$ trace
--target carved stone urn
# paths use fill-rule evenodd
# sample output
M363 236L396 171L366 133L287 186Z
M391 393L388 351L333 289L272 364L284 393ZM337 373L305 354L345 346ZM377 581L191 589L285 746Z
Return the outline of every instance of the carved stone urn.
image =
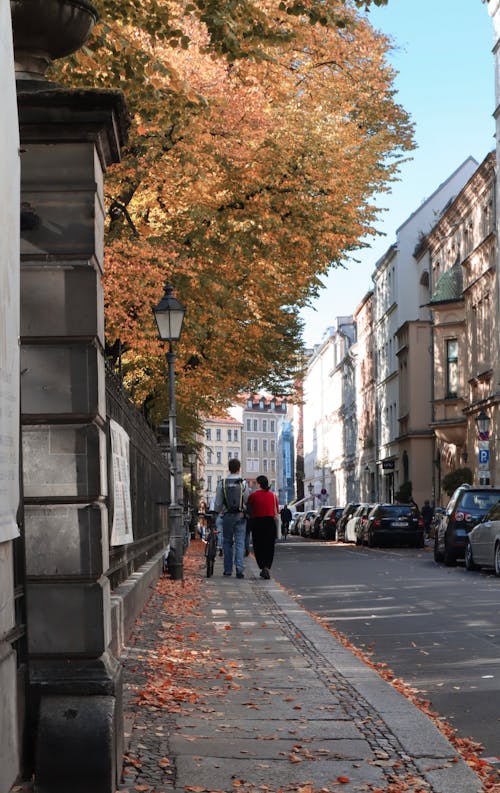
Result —
M22 80L45 80L44 74L52 60L68 55L78 50L85 42L98 18L98 13L88 0L10 0L14 45L16 77Z

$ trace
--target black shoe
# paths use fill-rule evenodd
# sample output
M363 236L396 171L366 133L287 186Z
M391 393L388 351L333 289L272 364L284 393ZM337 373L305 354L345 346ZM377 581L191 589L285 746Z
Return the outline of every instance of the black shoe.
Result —
M230 572L224 572L223 575L226 576L232 576L232 573Z
M243 579L244 577L244 573L242 572L237 572L236 577L239 579Z
M270 579L270 573L268 568L263 568L261 572L262 579L263 578L267 580Z
M245 557L248 557L250 552L249 549L245 549Z
M223 549L219 549L219 557L222 557L223 555Z

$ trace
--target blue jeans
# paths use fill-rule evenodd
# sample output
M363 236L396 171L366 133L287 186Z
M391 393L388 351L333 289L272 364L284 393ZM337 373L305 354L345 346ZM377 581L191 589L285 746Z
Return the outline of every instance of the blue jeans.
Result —
M246 518L242 517L241 513L226 513L223 517L224 561L224 574L232 574L233 566L233 558L236 573L243 573L244 569L244 557L246 526Z
M216 519L216 528L218 533L217 536L217 550L221 550L223 547L223 517L220 513Z

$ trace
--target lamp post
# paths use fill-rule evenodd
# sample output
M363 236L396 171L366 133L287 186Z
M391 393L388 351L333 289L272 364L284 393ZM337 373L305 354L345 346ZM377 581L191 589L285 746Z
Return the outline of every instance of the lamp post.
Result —
M312 500L312 509L314 509L315 502L314 491L314 485L311 481L308 486L309 493Z
M166 283L163 297L153 311L158 328L159 336L162 341L168 341L169 345L167 356L169 388L169 435L170 457L170 500L169 513L171 525L170 530L170 551L168 561L169 572L174 580L183 580L183 572L184 539L182 529L182 508L177 499L177 447L176 424L175 383L175 356L172 343L180 339L185 311L185 307L174 297L172 285Z
M478 436L478 463L479 485L490 485L490 440L490 426L491 420L484 410L481 410L475 419Z
M191 510L190 523L190 527L191 535L194 536L195 534L196 519L195 516L195 484L194 467L196 460L196 455L194 451L190 451L188 454L188 459L190 467L190 506Z

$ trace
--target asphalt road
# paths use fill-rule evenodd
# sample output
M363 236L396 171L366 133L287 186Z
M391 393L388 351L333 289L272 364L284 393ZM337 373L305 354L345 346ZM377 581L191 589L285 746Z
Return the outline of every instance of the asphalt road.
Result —
M500 757L500 580L491 572L467 572L462 564L452 569L434 563L431 549L376 549L303 540L292 537L276 546L273 577L295 595L305 607L328 621L360 648L373 650L372 660L387 663L396 675L415 688L431 701L433 709L454 726L461 737L470 737L484 745L484 757Z

